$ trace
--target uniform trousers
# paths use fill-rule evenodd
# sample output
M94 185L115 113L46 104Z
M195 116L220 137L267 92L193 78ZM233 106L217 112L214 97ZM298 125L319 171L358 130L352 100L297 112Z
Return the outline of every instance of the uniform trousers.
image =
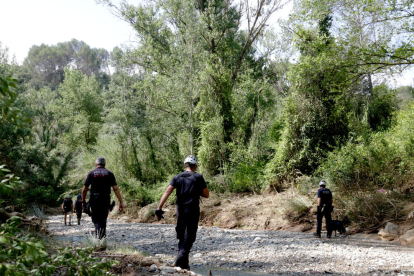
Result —
M332 230L330 225L331 221L331 206L325 206L322 211L320 209L322 208L318 207L317 216L317 234L320 235L321 235L322 225L322 221L323 217L325 217L327 233L327 236L331 236L332 234Z
M99 239L106 237L106 232L107 218L109 213L110 197L111 196L102 196L104 197L100 197L92 199L91 198L92 203L91 201L92 223L93 221L95 227L96 233Z
M194 207L189 207L177 206L177 223L176 230L178 242L178 252L177 257L175 263L176 266L180 266L182 268L189 268L189 254L193 244L195 241L197 232L200 213L200 210L198 206Z

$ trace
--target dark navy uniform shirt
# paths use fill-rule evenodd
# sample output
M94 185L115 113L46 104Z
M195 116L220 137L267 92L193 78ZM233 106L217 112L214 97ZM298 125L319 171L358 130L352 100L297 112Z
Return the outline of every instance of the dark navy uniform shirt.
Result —
M82 205L82 201L80 201L76 200L75 203L75 211L79 213L81 213L83 208Z
M90 172L89 173L85 181L84 186L88 187L91 186L91 193L98 193L104 195L109 195L111 192L111 187L115 185L117 185L116 182L114 174L110 171L102 167L98 167Z
M327 205L329 206L331 205L332 195L331 191L329 189L325 188L320 188L318 191L318 198L321 198L321 206Z
M186 171L179 174L172 179L169 185L173 186L176 190L177 200L177 205L179 206L198 207L200 198L203 189L207 188L206 183L202 175L194 172Z
M65 211L66 210L67 210L71 209L73 202L71 199L64 199L63 203Z

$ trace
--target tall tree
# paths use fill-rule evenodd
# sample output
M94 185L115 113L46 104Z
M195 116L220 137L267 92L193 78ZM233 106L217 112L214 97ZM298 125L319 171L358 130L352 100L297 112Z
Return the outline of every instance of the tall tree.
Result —
M61 97L55 107L55 113L59 114L60 122L66 130L65 140L70 149L83 148L87 150L91 150L96 142L99 129L102 123L103 102L100 97L101 91L99 84L93 76L89 77L76 70L65 69L65 79L59 88L59 93Z
M130 50L130 59L145 69L146 73L145 80L136 87L143 92L140 100L150 108L156 109L168 116L195 136L198 141L198 151L205 173L214 174L224 170L231 154L231 144L236 143L233 100L246 96L238 89L255 78L250 69L261 58L253 49L254 43L264 32L270 16L284 4L281 0L267 1L261 0L254 4L248 1L239 5L231 1L194 1L190 0L182 1L171 0L167 1L149 1L136 7L123 0L118 7L108 1L99 1L108 5L115 14L133 26L139 39L139 47ZM246 22L246 26L241 22Z
M23 64L23 69L29 71L25 74L31 79L27 82L31 88L39 89L45 86L49 87L53 90L57 89L59 85L64 80L64 70L69 64L87 76L96 76L103 84L107 85L106 75L110 73L108 65L109 53L104 49L100 49L92 48L84 42L73 39L69 42L64 42L49 46L44 44L39 46L33 45L29 51L28 55Z

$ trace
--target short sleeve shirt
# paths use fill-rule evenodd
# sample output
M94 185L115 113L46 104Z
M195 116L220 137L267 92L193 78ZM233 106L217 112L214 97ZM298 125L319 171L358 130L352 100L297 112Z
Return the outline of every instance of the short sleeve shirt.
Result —
M71 199L64 199L63 203L64 209L71 209L73 202Z
M185 171L185 172L179 174L172 179L169 185L173 186L176 190L177 200L177 205L179 206L198 207L200 198L202 194L203 189L207 188L206 183L202 175L194 172Z
M318 191L318 198L321 198L321 205L331 205L332 195L331 191L328 189L324 188L320 188Z
M82 202L77 200L75 203L75 209L77 212L81 212L82 210Z
M84 184L84 186L89 187L91 187L91 193L99 193L103 195L109 195L111 192L111 187L118 184L116 184L116 180L114 174L110 171L102 167L99 167L89 172Z

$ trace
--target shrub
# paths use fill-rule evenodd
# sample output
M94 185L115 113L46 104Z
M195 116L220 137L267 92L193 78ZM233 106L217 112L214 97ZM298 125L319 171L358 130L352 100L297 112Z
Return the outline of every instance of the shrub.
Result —
M149 194L148 190L144 187L143 188L142 184L137 181L132 180L128 182L125 181L118 183L118 185L122 191L122 194L126 200L130 202L134 202L136 206L140 206L140 207L144 206L153 202L154 200Z
M143 186L140 182L133 179L131 179L127 182L125 181L118 184L126 201L131 202L136 206L142 207L150 204L155 202L159 202L165 190L169 184L169 181L161 182L147 186ZM175 202L175 192L169 198L168 202Z
M386 131L372 134L366 139L361 138L349 142L342 148L330 153L319 170L328 182L334 193L342 199L338 202L344 210L341 216L348 216L350 220L364 226L375 225L385 219L398 219L401 215L402 206L411 199L414 186L414 127L412 123L414 119L414 102L405 109L397 114L393 127ZM380 193L377 191L385 191Z
M414 128L411 123L414 119L414 103L405 110L403 110L396 116L396 124L390 130L383 132L371 134L368 139L359 139L347 143L344 147L329 154L328 157L320 168L320 170L336 192L341 194L354 193L354 191L375 190L385 189L404 192L414 188Z
M349 220L361 228L376 227L380 226L386 220L397 220L406 215L404 208L409 202L412 202L412 196L403 195L399 193L382 189L378 191L355 192L354 195L341 196L340 198L335 198L335 213L342 219Z
M285 214L288 219L289 220L293 222L297 221L308 214L312 204L309 199L303 196L298 195L298 196L289 201L286 208L287 208Z
M73 248L69 247L62 249L56 254L50 256L47 252L43 244L40 239L24 233L19 229L20 221L20 217L13 217L0 226L0 275L8 276L23 275L56 275L56 273L68 275L100 275L105 274L110 275L108 271L112 266L112 262L105 261L101 262L91 256L93 248Z
M229 187L228 188L229 192L260 192L263 188L263 182L260 180L261 172L264 166L264 162L259 162L244 162L239 164L234 168L230 172L229 178L231 178Z

